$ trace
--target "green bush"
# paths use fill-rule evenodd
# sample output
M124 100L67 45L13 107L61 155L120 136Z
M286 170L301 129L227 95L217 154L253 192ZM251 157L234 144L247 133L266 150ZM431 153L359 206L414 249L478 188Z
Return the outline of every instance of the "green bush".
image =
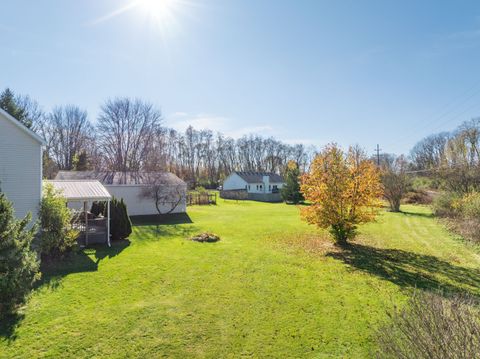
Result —
M197 186L194 191L201 194L203 193L207 193L208 192L205 187L201 186Z
M106 202L102 201L100 202L93 202L91 208L90 212L96 217L100 217L98 216L101 215L104 217L108 216L107 215L107 207Z
M123 239L128 238L132 231L132 226L131 221L128 215L127 207L122 198L119 202L114 196L111 201L110 208L110 218L111 216L110 225L110 230L111 236L113 240L119 240Z
M433 210L435 214L440 217L456 217L459 215L458 202L461 198L459 195L451 192L445 192L438 196L437 196L433 202Z
M434 211L436 215L446 218L446 223L451 230L465 239L475 242L480 242L480 192L472 192L462 196L450 193L446 193L438 197L434 203Z
M31 245L36 229L35 225L32 229L26 229L31 218L30 214L22 220L15 220L14 215L13 206L6 198L4 194L0 193L0 318L12 313L18 305L24 303L26 297L30 291L34 282L40 278L39 267L39 263L36 253L32 250Z
M415 176L412 180L411 186L412 185L412 190L438 190L442 185L441 180L438 178L434 178L422 176Z
M67 203L61 192L55 190L51 184L48 184L44 187L43 196L40 207L39 216L41 228L40 235L40 247L42 256L58 257L70 251L75 245L79 232L72 228L72 211L67 207Z
M459 200L454 203L454 208L455 206L457 212L467 219L480 219L480 192L473 192L464 196Z
M304 201L303 195L300 189L300 171L298 165L294 161L290 161L287 166L285 174L285 183L280 191L282 198L286 203L290 203L297 204Z

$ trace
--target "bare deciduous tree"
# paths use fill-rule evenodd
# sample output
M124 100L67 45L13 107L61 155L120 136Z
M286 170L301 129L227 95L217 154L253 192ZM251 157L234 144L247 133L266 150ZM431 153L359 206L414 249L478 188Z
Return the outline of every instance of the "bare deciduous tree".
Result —
M17 96L7 88L0 96L3 106L16 113L19 118L46 140L48 167L44 172L53 177L57 169L76 169L77 159L83 164L77 169L93 168L99 170L126 171L151 171L168 170L186 180L193 186L201 185L208 187L218 186L222 180L234 170L249 171L263 171L283 173L290 159L297 162L302 173L307 170L316 152L316 148L306 148L302 145L290 145L273 138L266 138L253 134L234 139L206 129L198 130L191 127L182 132L161 127L161 112L152 105L139 99L117 98L106 101L103 105L94 131L88 120L85 112L74 106L56 107L49 116L44 115L38 104L27 96Z
M381 179L383 187L384 196L389 203L391 212L399 212L401 201L409 188L409 178L406 172L408 163L403 155L393 159L384 161L381 170Z
M152 172L146 174L146 184L140 195L143 198L151 199L154 201L156 209L159 215L169 214L173 212L180 204L186 200L186 189L185 184L175 178L171 174L164 172Z
M97 141L109 169L115 171L138 171L142 169L148 158L151 154L154 140L158 135L161 130L161 113L151 104L138 99L122 98L117 98L112 100L108 100L102 107L97 126Z
M74 162L76 158L83 151L90 151L92 127L88 119L87 112L73 105L55 108L48 117L46 122L43 127L42 132L47 142L47 149L51 158L56 162L57 166L61 169L69 170L74 169Z
M431 135L423 139L416 144L411 151L410 156L415 169L422 170L436 168L440 167L443 162L447 143L451 136L451 134L447 132Z

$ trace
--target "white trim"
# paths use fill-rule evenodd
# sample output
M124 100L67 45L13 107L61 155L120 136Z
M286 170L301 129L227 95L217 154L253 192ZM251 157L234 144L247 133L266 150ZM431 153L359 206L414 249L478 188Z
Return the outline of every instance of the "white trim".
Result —
M66 198L67 202L80 202L89 201L87 202L94 201L110 201L111 199L111 197L70 197Z
M46 141L34 132L25 126L18 120L9 114L9 113L4 110L0 108L0 115L2 115L13 124L30 136L37 141L42 145L46 145Z
M111 247L110 234L110 200L108 200L107 205L107 243L109 247Z
M40 146L40 203L38 204L39 208L43 199L43 146ZM38 212L38 207L37 210Z
M153 185L149 184L108 184L101 182L103 186L107 188L112 187L118 187L122 188L131 187L150 187ZM180 186L184 187L186 187L188 186L184 183L182 183L174 184L169 183L164 186L165 187L167 188Z

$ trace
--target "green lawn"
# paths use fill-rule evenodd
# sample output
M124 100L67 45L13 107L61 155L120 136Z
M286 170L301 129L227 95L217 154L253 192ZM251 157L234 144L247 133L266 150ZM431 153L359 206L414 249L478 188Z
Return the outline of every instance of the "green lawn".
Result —
M101 247L77 255L62 267L44 276L44 282L34 293L23 312L24 316L3 325L0 334L0 357L60 357L64 358L119 357L179 357L316 357L320 358L339 357L354 358L369 357L374 348L373 331L387 318L386 311L396 303L403 303L414 287L432 289L443 288L480 294L480 251L447 234L424 207L404 206L405 214L383 213L377 222L363 227L359 238L349 250L341 252L322 240L323 233L301 222L296 206L220 200L218 206L190 207L186 218L176 217L171 224L156 226L140 223L136 226L130 242L115 243L112 249ZM202 231L213 231L221 236L221 242L204 244L184 240L190 235Z

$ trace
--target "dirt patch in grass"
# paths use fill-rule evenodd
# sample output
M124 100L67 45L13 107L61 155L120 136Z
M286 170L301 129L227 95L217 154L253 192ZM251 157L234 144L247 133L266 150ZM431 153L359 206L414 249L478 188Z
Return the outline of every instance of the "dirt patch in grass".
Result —
M294 253L298 252L314 256L324 256L325 254L334 252L341 251L341 248L337 247L327 234L317 233L319 234L305 234L291 235L283 237L272 237L268 239L275 247L290 252Z

